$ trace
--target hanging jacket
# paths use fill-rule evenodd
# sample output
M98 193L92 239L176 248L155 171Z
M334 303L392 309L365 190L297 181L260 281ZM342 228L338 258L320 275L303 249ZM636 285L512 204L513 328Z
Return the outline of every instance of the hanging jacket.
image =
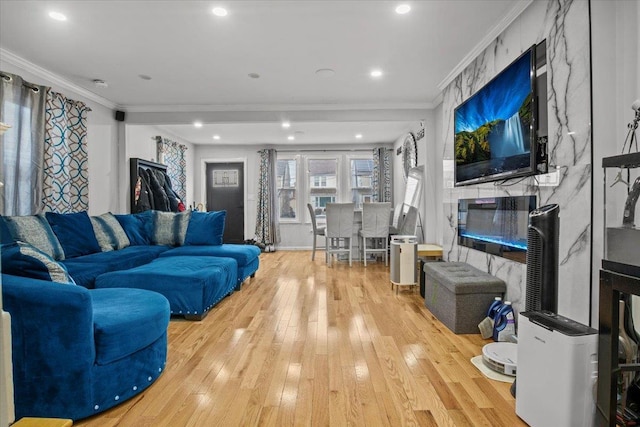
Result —
M134 206L131 207L132 212L135 213L142 212L148 210L153 209L151 198L150 188L148 182L146 171L142 168L138 168L138 181L140 184L140 188L137 200Z
M155 173L152 170L148 170L147 173L153 199L154 209L160 211L169 211L169 201L163 187L158 180Z
M168 198L170 211L174 212L178 212L178 206L180 199L172 188L171 180L170 179L166 172L160 170L156 170L155 173L161 183L163 183L163 188Z

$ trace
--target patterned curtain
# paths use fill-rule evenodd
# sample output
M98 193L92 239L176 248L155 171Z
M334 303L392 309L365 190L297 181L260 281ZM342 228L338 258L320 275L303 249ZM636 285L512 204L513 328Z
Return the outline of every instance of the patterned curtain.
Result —
M7 73L0 73L0 122L12 126L0 138L0 180L4 185L0 186L0 215L29 215L40 213L42 208L42 179L43 175L44 113L47 87L37 86L25 81L19 76Z
M265 149L259 151L260 157L258 198L256 228L255 230L256 240L268 246L271 246L280 242L279 218L278 211L276 180L276 168L277 154L275 149Z
M157 149L157 156L158 162L167 165L167 174L171 181L171 186L182 202L186 204L186 161L185 156L186 146L162 137L156 135Z
M392 151L385 148L375 148L373 151L373 189L373 200L379 202L392 202L392 172L391 168L392 162Z
M44 210L61 213L68 213L89 210L87 132L86 118L90 109L84 103L72 100L59 93L49 90L46 97L45 118L44 160L43 203Z

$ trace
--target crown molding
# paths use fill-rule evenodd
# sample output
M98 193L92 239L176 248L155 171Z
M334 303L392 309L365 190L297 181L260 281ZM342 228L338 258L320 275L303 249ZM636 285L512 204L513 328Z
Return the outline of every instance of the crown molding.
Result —
M456 66L452 70L438 86L439 91L444 91L447 86L474 60L527 8L533 3L533 0L522 0L520 1L516 1L513 7L509 12Z
M438 106L431 103L404 103L400 104L201 104L167 105L126 105L120 106L122 110L131 113L173 113L177 112L182 113L205 112L284 112L325 111L352 111L391 110L429 110Z
M79 86L71 81L60 76L33 63L3 48L0 48L0 57L2 61L17 67L47 81L56 86L73 92L85 98L111 109L117 109L120 107L115 103L84 88Z

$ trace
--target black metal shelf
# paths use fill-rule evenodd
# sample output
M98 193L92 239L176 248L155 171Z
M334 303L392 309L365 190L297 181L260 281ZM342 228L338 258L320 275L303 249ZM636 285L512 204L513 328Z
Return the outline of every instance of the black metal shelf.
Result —
M605 168L612 167L633 168L640 167L640 152L635 152L633 153L623 154L614 156L606 157L602 158L602 167Z
M618 364L619 308L620 294L640 295L640 276L628 273L633 273L637 267L615 262L603 260L603 268L611 268L626 271L627 274L606 269L600 269L599 320L598 368L596 425L601 426L607 425L612 427L616 427L617 395L618 375L624 371L640 371L640 364ZM633 267L633 270L626 267Z

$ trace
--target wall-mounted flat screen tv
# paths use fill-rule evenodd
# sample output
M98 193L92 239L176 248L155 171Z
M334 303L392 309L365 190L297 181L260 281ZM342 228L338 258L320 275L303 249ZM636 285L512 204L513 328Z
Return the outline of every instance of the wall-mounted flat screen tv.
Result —
M511 196L507 197L494 197L471 199L459 199L458 204L458 244L489 253L524 263L526 259L529 213L536 208L536 196Z
M537 174L536 115L536 61L535 46L532 46L488 83L454 110L455 186L475 184L490 181L502 180Z

